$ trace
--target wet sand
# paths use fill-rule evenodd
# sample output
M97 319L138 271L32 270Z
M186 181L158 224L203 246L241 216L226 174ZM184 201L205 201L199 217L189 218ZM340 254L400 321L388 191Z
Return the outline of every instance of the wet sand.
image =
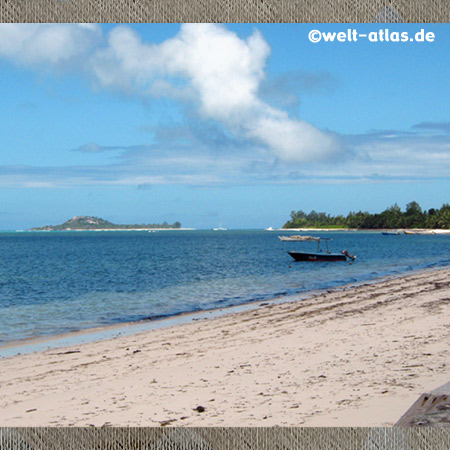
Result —
M441 269L316 294L305 300L264 305L257 309L112 339L0 359L0 426L87 426L91 425L144 426L392 426L420 395L449 381L448 344L450 340L450 269Z

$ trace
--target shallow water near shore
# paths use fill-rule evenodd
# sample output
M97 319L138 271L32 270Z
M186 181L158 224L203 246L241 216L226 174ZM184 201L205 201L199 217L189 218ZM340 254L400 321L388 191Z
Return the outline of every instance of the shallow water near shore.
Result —
M315 251L317 244L313 242L281 242L277 236L293 232L239 231L220 231L100 232L0 233L0 251L3 259L0 268L0 344L42 336L50 336L73 331L140 320L164 318L190 312L221 308L353 283L368 281L388 275L395 275L428 268L450 267L450 235L410 235L388 236L373 232L314 232L302 233L331 238L330 250L339 252L344 249L357 256L356 262L294 262L286 250L306 250Z

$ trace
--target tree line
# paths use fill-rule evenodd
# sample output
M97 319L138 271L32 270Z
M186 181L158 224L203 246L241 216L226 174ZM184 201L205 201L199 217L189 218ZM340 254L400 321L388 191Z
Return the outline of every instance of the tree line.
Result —
M332 216L323 212L312 211L308 214L300 210L291 212L290 219L282 228L341 228L364 229L386 229L409 228L440 229L450 229L450 204L446 203L439 209L432 208L426 211L414 200L406 205L406 210L402 211L400 207L396 204L379 213L373 214L361 211L355 212L351 212L345 217L342 215Z

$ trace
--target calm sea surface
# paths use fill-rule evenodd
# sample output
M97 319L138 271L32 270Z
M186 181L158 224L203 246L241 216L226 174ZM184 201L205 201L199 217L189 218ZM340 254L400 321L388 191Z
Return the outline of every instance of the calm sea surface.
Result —
M316 249L314 242L282 242L276 237L284 232L247 231L182 231L138 232L0 232L0 343L38 336L51 335L109 324L175 315L184 312L223 307L355 282L371 280L383 276L427 268L450 266L450 236L439 235L427 236L414 235L384 236L380 233L366 232L335 232L307 233L332 238L330 250L339 252L345 249L359 257L352 265L347 262L294 262L286 250Z

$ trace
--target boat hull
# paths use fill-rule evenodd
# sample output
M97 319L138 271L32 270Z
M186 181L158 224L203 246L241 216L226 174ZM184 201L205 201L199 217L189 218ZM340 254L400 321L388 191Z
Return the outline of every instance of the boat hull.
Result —
M321 240L321 238L320 237L306 236L295 235L291 236L278 236L278 238L282 241L313 241L317 242Z
M323 261L346 261L347 258L345 254L333 253L317 253L305 252L289 251L288 253L294 260L299 261L310 261L314 262Z

